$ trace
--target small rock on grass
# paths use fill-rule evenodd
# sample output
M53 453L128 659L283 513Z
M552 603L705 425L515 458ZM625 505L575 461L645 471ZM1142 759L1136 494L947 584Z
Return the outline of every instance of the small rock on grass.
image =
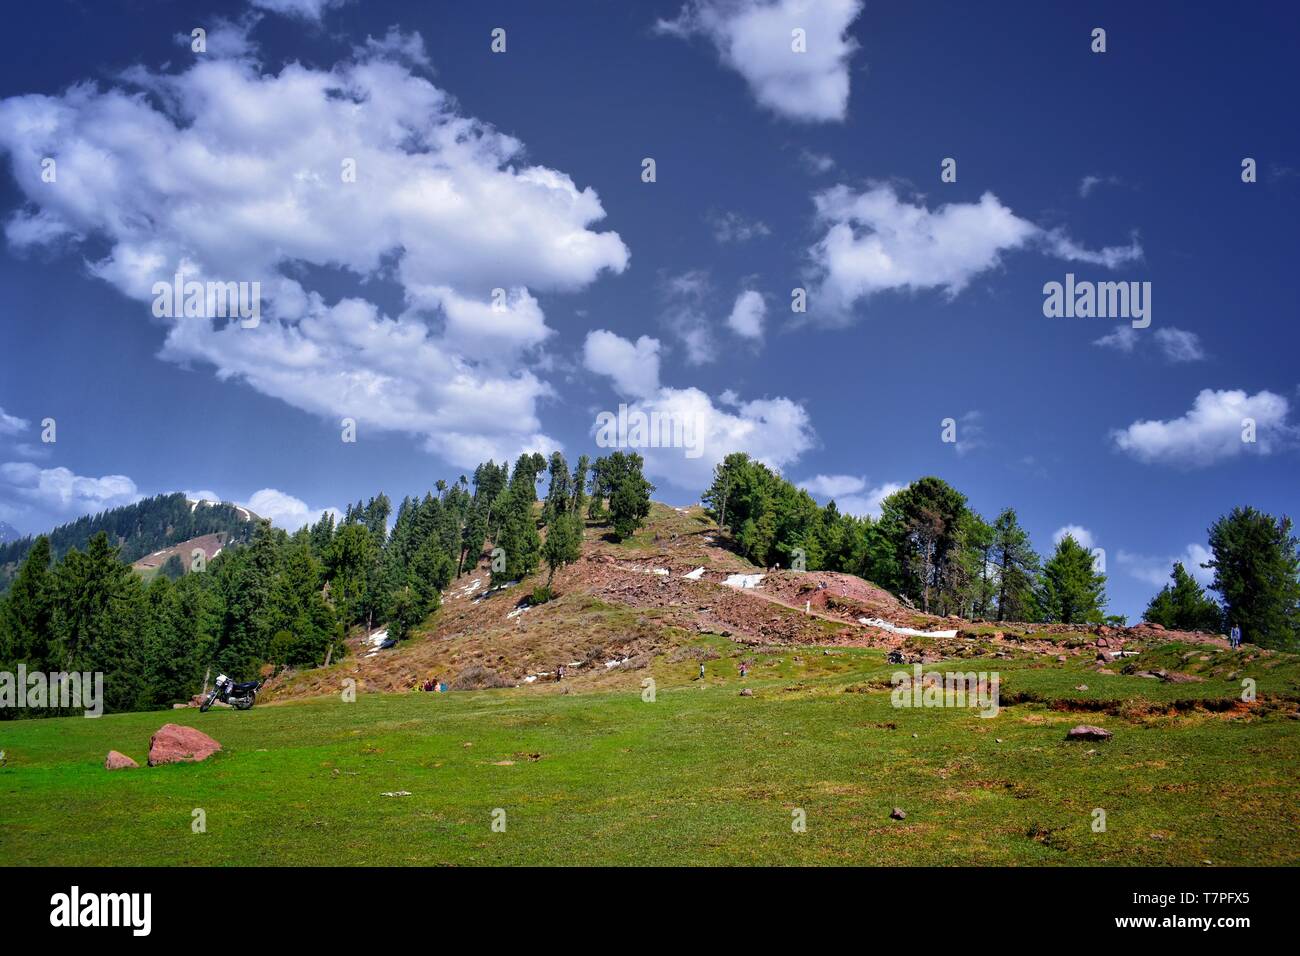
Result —
M898 807L894 807L891 812L890 819L901 820L905 819L907 815L905 811Z
M1069 730L1067 734L1067 740L1086 740L1105 741L1113 738L1113 733L1103 728L1090 725L1079 725Z
M739 692L739 696L746 697L752 697L753 693L751 689L745 688Z
M105 768L109 770L113 770L133 768L138 768L138 763L131 758L115 750L111 750L107 755L105 762Z

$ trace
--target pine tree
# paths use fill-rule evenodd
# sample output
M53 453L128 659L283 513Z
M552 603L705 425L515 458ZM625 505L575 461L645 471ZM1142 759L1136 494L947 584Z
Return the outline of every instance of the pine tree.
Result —
M189 698L199 691L205 665L211 658L218 621L213 595L202 585L202 574L193 574L173 583L167 578L155 578L146 592L147 617L144 632L144 669L147 706L167 706Z
M1102 622L1105 603L1105 576L1096 571L1094 556L1068 533L1059 543L1053 557L1044 565L1040 587L1040 607L1047 621L1069 624L1098 623Z
M410 568L410 583L416 597L419 610L423 618L437 609L440 605L441 591L446 588L452 579L453 567L450 559L434 540L430 540L417 553Z
M567 463L561 453L557 451L552 453L548 470L549 486L542 513L542 524L549 526L555 518L568 513L571 495L570 478Z
M533 507L536 500L536 478L547 462L538 453L520 455L511 476L504 503L504 517L495 544L505 552L505 570L492 572L493 584L520 580L537 569L540 555L541 542Z
M902 573L904 594L920 602L928 614L933 601L944 614L956 604L957 598L948 585L954 578L952 564L957 560L962 528L967 510L965 497L940 478L929 476L917 480L906 488L886 498L882 505L881 525L894 543L899 567Z
M547 533L542 549L542 555L549 568L546 586L549 590L555 574L560 568L577 560L581 555L582 533L582 523L579 515L572 513L557 515L547 527Z
M1246 506L1220 518L1209 528L1209 543L1213 556L1206 566L1214 570L1213 588L1223 599L1226 624L1240 626L1243 639L1265 647L1290 650L1300 649L1300 557L1297 553L1297 539L1292 533L1292 521L1287 517L1277 518Z
M50 542L46 536L39 536L33 542L5 600L0 605L0 664L23 662L31 669L45 669L51 655L53 601Z
M310 533L312 551L316 558L323 561L328 553L331 546L335 530L334 514L328 511L323 513L316 523L312 527Z
M650 512L650 496L655 487L645 479L643 473L643 459L639 454L616 451L609 456L596 461L595 471L600 477L600 491L609 494L609 515L615 538L622 540L633 535Z
M58 565L53 576L53 638L49 666L60 670L103 673L104 677L104 705L107 710L124 711L143 705L146 689L142 664L142 624L146 616L143 588L139 578L118 557L118 550L109 544L106 533L100 531L90 540L85 552L71 550Z
M1143 616L1144 620L1175 630L1220 633L1222 622L1222 609L1208 596L1180 562L1174 562L1171 575L1172 583L1166 586L1152 598Z
M575 468L572 479L572 499L569 510L574 514L580 517L583 515L586 503L586 489L587 477L590 466L590 458L586 455L581 455Z
M997 620L1030 620L1034 615L1034 581L1039 569L1039 558L1033 549L1028 535L1019 524L1015 510L1007 507L993 523L992 549L991 554L993 562L997 565Z

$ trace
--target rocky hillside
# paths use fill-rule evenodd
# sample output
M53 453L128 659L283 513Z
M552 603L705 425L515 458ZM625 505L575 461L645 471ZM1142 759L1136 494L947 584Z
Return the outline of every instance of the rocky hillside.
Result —
M555 683L560 666L566 669L564 686L588 689L640 681L639 671L660 654L675 662L701 655L701 638L748 647L873 647L889 649L905 661L934 661L945 657L1049 655L1054 658L1086 656L1099 669L1122 666L1128 655L1171 641L1227 645L1220 636L1166 632L1154 624L1126 628L974 622L926 615L865 580L844 573L776 571L756 567L732 552L714 522L698 507L682 509L655 503L646 526L631 539L615 544L603 526L587 525L582 559L556 574L553 601L532 606L532 589L545 582L545 573L493 590L486 563L455 581L444 594L442 608L400 646L381 650L386 631L352 639L349 657L335 665L282 675L267 688L272 699L337 693L344 678L355 678L360 688L379 691L413 690L432 677L456 687L541 686Z

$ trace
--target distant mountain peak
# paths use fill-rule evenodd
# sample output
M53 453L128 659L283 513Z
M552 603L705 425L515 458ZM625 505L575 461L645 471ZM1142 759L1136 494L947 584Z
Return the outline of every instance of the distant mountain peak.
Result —
M25 536L11 525L4 521L0 521L0 544L4 544L19 540Z

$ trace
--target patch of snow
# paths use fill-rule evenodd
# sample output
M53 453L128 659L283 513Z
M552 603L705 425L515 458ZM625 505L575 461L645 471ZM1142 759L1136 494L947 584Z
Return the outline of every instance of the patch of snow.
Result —
M670 572L665 568L653 568L653 574L661 576L668 576Z
M723 584L732 587L744 589L752 589L757 587L765 575L761 573L755 574L734 574L729 576L724 580Z
M606 662L605 665L607 669L615 667L627 662L630 659L626 657L620 660L611 660Z
M524 678L524 683L530 683L534 682L538 679L537 675L530 675Z
M505 589L516 586L519 582L517 581L509 581L495 587L491 587L474 599L474 603L478 603Z
M956 637L957 630L924 631L895 625L882 619L869 619L864 617L858 619L858 623L877 628L893 633L905 636L944 637Z
M412 795L410 791L400 790L401 791L384 792L380 795L387 797L403 797Z
M691 580L700 580L705 570L705 567L700 567L681 576L684 578Z
M530 605L523 605L506 614L508 619L512 619L529 610Z
M365 641L373 647L377 648L388 639L388 629L384 628L368 636Z

